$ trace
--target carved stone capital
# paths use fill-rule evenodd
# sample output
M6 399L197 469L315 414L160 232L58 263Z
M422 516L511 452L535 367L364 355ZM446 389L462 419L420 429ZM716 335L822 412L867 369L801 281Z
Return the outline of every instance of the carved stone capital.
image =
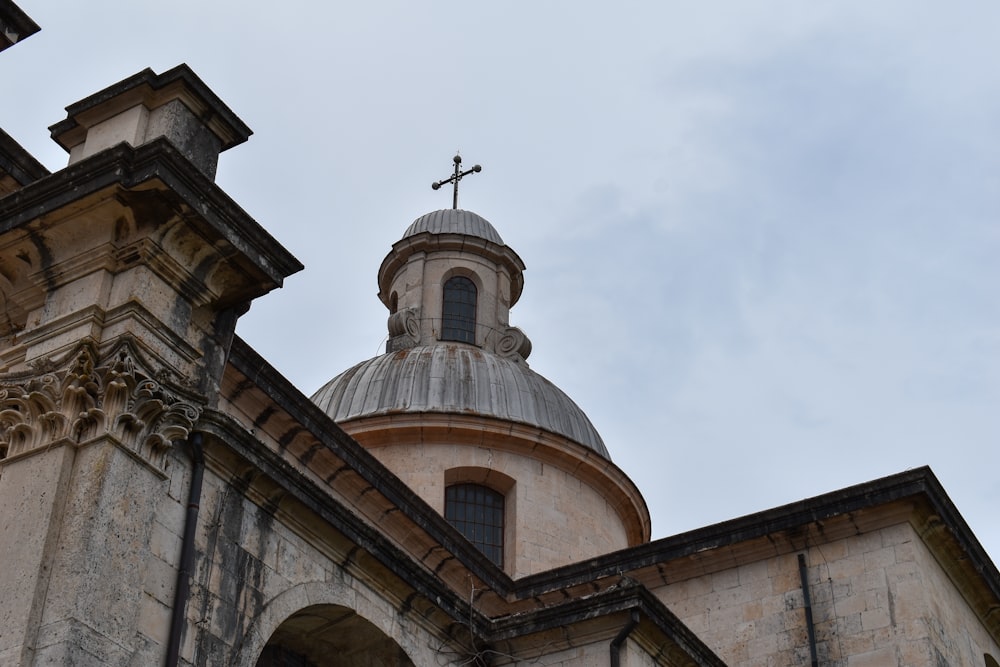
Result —
M168 385L145 364L141 364L139 354L127 343L122 343L102 357L91 344L84 344L62 363L51 362L36 365L39 375L0 378L0 452L10 457L65 440L81 444L102 436L111 436L122 445L158 468L164 466L164 454L174 441L186 438L200 416L203 403Z

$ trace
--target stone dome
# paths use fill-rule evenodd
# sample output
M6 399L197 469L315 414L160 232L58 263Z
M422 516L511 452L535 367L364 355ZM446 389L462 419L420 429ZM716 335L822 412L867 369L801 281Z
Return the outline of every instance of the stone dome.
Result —
M610 460L609 454L599 434L582 410L563 392L545 378L529 369L525 363L463 344L438 344L399 350L365 361L342 373L326 384L312 397L312 401L338 423L374 416L413 413L448 413L480 416L530 425L572 440Z
M426 214L416 219L403 234L403 239L425 232L433 234L440 234L455 233L482 238L498 245L504 245L502 238L490 222L473 212L460 209L443 209Z

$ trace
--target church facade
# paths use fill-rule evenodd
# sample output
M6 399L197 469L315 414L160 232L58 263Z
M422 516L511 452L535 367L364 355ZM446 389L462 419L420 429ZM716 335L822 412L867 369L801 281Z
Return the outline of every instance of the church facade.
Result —
M617 466L595 427L569 396L530 368L531 341L509 318L524 288L524 263L489 221L470 211L447 209L416 217L374 270L388 316L387 352L346 370L308 398L234 333L237 320L255 299L304 267L213 182L219 153L248 139L251 130L184 64L160 74L147 69L67 107L67 117L49 129L69 155L68 166L52 173L0 131L0 577L0 665L438 666L442 665L823 666L850 667L974 665L996 667L1000 652L1000 575L929 468L918 469L652 542L649 515L640 491ZM1 51L38 29L15 4L0 1Z

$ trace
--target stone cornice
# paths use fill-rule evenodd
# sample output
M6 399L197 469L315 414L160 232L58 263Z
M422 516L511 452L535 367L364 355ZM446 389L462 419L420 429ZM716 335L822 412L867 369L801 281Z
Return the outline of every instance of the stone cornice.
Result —
M955 565L947 571L991 632L997 633L1000 616L1000 575L929 469L922 468L624 550L513 581L456 538L444 521L313 405L241 340L235 342L230 360L248 379L247 390L262 391L314 437L318 437L355 473L456 559L452 562L488 586L485 590L477 589L476 604L484 615L473 614L473 623L485 636L501 641L530 630L520 622L535 614L539 630L558 622L576 623L572 605L564 602L584 595L598 595L617 586L624 575L654 586L673 565L698 559L704 569L713 567L710 561L719 560L718 567L737 565L742 552L746 558L777 552L771 538L786 541L788 550L802 549L822 540L910 520L939 560L948 550ZM382 562L395 571L388 553ZM460 611L455 602L451 613Z
M249 127L184 63L160 74L156 74L152 69L147 68L136 74L66 107L68 118L49 127L53 139L67 150L83 140L87 127L136 104L142 104L153 107L177 95L198 117L206 119L209 126L221 141L221 149L225 150L246 141L252 133Z
M4 131L0 128L0 197L6 193L2 184L6 173L19 187L23 186L49 175L49 171Z
M626 580L572 599L560 598L557 602L534 600L529 609L496 596L503 591L482 588L474 567L464 571L472 577L465 582L473 584L473 597L446 584L438 574L423 567L417 554L409 553L387 538L384 526L376 527L363 520L354 507L343 505L280 454L263 445L227 415L208 410L198 426L212 436L212 447L222 445L245 464L245 472L233 471L247 495L311 539L335 539L331 554L349 553L335 559L349 573L379 587L383 594L402 601L402 614L414 613L421 623L449 627L449 632L459 644L469 644L470 634L476 637L470 651L500 649L525 643L544 646L593 640L593 623L602 624L601 634L616 633L620 627L614 622L621 613L637 612L643 621L636 640L680 661L667 663L711 667L722 667L724 663L647 589ZM458 568L468 567L467 557L476 550L463 543L450 560ZM307 515L314 514L320 521L315 524ZM559 636L553 640L544 634L553 632ZM214 466L234 465L220 460ZM423 511L436 515L429 507ZM331 527L335 533L325 534Z
M600 492L619 515L628 533L628 541L635 546L650 540L651 526L647 505L642 495L631 479L613 462L591 449L560 435L529 424L513 423L480 415L465 415L440 412L392 413L343 422L339 425L368 448L430 440L435 442L486 447L526 456L553 466L583 480Z
M584 626L589 622L607 619L616 615L626 619L631 612L641 621L634 636L655 659L663 659L667 665L689 665L693 667L725 667L725 663L717 656L658 599L644 587L623 578L617 584L599 592L581 595L550 606L496 618L491 621L485 639L500 649L509 643L516 644L518 639L531 634L557 633L552 639L552 644L573 646L574 626ZM608 642L620 629L623 621L616 625L601 623ZM591 634L579 643L591 643L595 638Z
M388 306L388 298L391 282L396 274L414 254L421 253L454 252L466 252L485 258L507 270L511 279L511 290L509 307L513 307L518 301L523 290L525 263L509 246L497 244L482 238L456 233L435 234L430 232L422 232L415 235L406 237L392 245L392 249L383 261L378 272L378 281L380 292L380 299Z
M303 466L318 464L318 448L342 461L345 468L394 506L414 525L429 536L432 541L457 558L463 567L487 584L489 589L503 595L513 587L512 580L470 543L453 527L363 447L346 434L340 427L243 341L236 336L231 347L229 364L248 380L240 390L244 393L259 391L294 423L288 427L280 442L287 455L295 451L298 438L304 439L303 453L296 457ZM237 403L246 397L231 394L228 399ZM267 417L269 427L274 415Z
M732 567L768 556L805 549L813 545L903 522L911 524L994 637L1000 637L1000 573L960 514L929 467L923 467L655 541L651 543L516 580L514 595L520 598L557 596L572 588L592 586L596 580L614 578L623 572L652 586L682 579L681 569L697 569L701 573Z
M11 0L0 0L0 51L1 51L34 34L40 30L39 26Z
M309 522L294 503L316 514L325 525L333 528L357 546L342 564L354 574L362 573L352 567L364 563L392 576L395 583L385 580L382 585L411 589L403 610L417 610L430 620L434 608L452 617L453 635L467 637L470 630L487 643L533 641L530 636L549 631L559 632L561 641L572 625L584 626L596 618L606 624L623 612L638 611L643 619L642 632L662 651L685 656L681 664L721 667L723 663L648 590L633 583L602 582L591 586L587 594L574 599L509 597L517 585L465 540L438 514L308 400L242 340L235 339L229 361L245 380L231 400L242 402L258 390L298 424L297 435L278 452L262 443L260 431L252 432L225 414L206 410L199 427L212 434L255 472L251 485L261 485L258 495L266 500L270 512L294 511L300 521ZM436 548L439 565L432 573L427 567L427 555L402 549L389 537L395 531L386 520L376 527L363 519L361 507L345 505L303 470L315 464L321 455L313 445L303 454L296 454L295 439L318 440L320 449L328 451L364 483L353 486L358 502L370 502L377 494L393 504L387 516L403 515L414 529L423 531ZM473 591L455 589L456 574L462 583ZM267 490L265 478L282 490ZM337 484L349 474L336 475ZM274 419L272 412L265 425L269 427Z
M134 149L126 144L119 144L32 183L0 199L0 233L8 232L109 187L135 188L145 183L160 182L182 200L211 230L238 250L262 275L261 291L280 286L284 278L302 269L302 265L210 179L193 166L168 140L160 138Z

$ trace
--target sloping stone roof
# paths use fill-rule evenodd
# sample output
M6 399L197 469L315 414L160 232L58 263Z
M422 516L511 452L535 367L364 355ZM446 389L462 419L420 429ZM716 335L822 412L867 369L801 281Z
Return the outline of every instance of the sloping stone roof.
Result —
M504 245L502 238L492 224L482 217L475 213L460 209L443 209L426 214L416 219L403 234L403 239L424 232L435 234L457 233L482 238L500 245Z

